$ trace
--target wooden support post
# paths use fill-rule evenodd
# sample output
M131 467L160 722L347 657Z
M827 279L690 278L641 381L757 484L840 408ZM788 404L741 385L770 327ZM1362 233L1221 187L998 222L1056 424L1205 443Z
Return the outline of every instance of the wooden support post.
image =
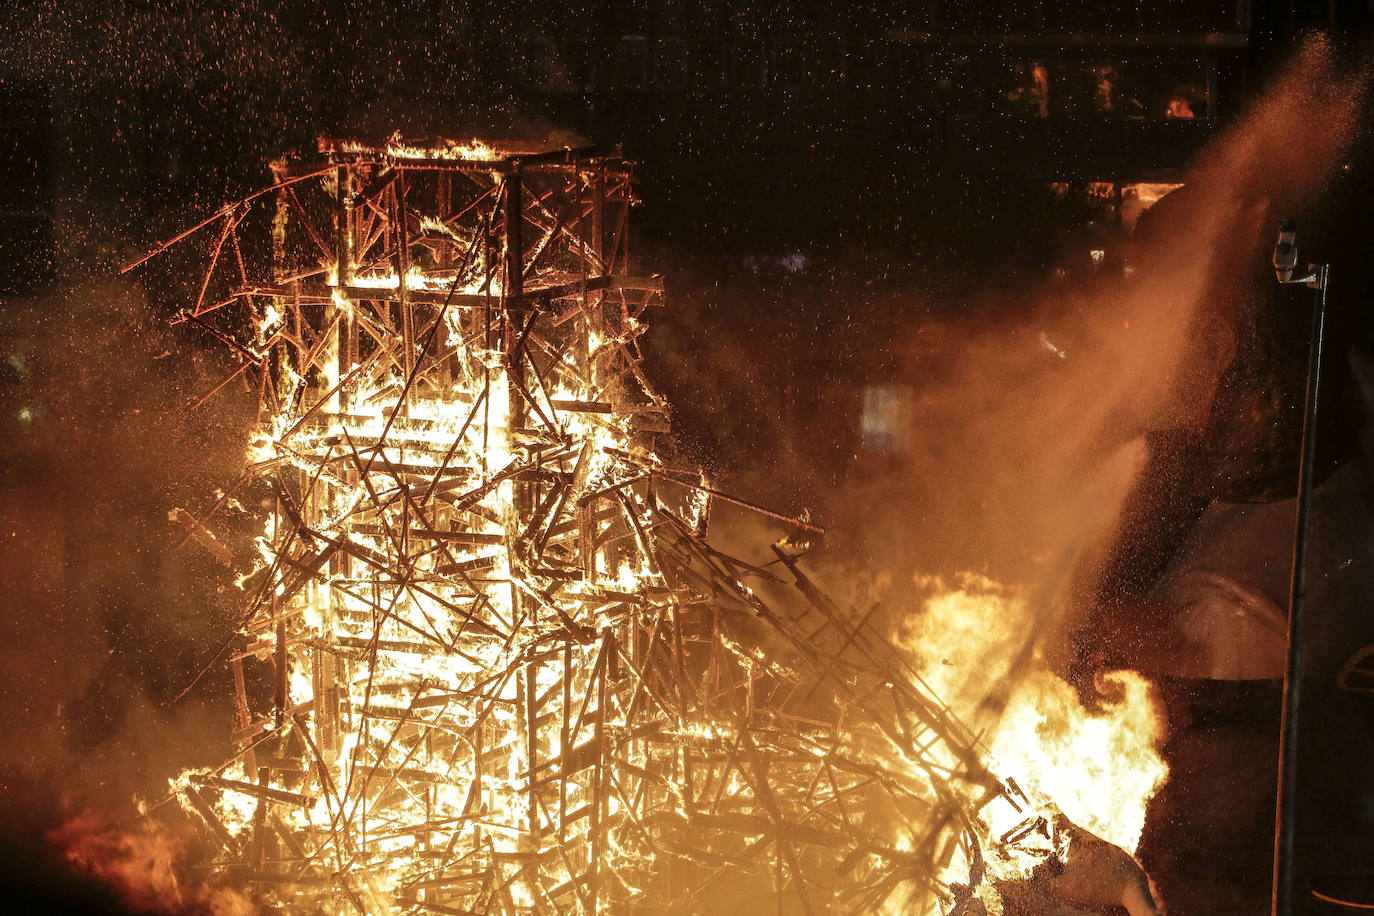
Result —
M560 734L560 756L566 759L571 750L571 745L573 737L570 731L570 719L572 704L572 686L574 674L572 663L572 644L565 641L562 653L562 699ZM565 766L560 765L559 792L559 845L566 845L567 833L567 814L568 776Z
M336 285L343 287L352 286L354 277L353 264L353 193L351 169L344 165L339 165L335 171L337 201L334 213L334 241L336 265L335 279Z
M250 866L255 873L263 873L267 828L266 823L267 799L259 796L254 812L252 827L252 837L249 858ZM270 786L270 768L262 767L256 773L259 786L266 787ZM257 885L258 894L262 891L260 881Z
M536 702L538 663L533 661L526 664L521 674L522 699L524 711L526 762L529 775L526 798L527 812L527 830L532 850L539 850L542 839L538 811L535 771L538 767L538 718Z
M602 904L601 867L605 846L603 827L605 803L606 771L608 751L605 740L605 722L607 698L607 687L610 657L615 650L614 636L610 626L602 629L601 648L602 663L594 686L597 698L597 707L594 714L593 742L597 750L597 761L594 768L592 795L591 826L592 860L589 867L591 888L590 910L594 914L598 912Z
M452 211L452 198L451 175L446 171L440 171L436 178L436 217L439 222L447 224ZM450 246L445 245L440 248L436 254L436 267L441 271L449 269L454 265Z
M272 227L272 274L275 283L284 283L287 275L286 259L290 206L288 179L288 168L284 162L278 161L271 164L276 189L275 200L275 209Z
M589 583L595 582L597 575L597 560L596 533L598 527L596 517L596 500L589 500L578 508L578 547L584 580Z
M274 696L275 704L275 724L279 727L283 724L289 703L289 680L287 646L287 630L285 617L281 614L279 590L274 586L271 593L271 618L277 620L275 635L274 658L275 688ZM277 502L278 519L283 517L282 503L279 496ZM283 551L291 549L289 544L280 544L277 549Z
M356 225L354 211L352 169L342 165L337 168L336 177L339 203L336 209L335 243L336 247L336 282L339 288L352 286L354 281ZM337 339L334 343L336 377L340 379L359 361L357 305L351 303L337 325ZM341 411L347 411L353 391L346 388L338 393L336 407Z
M231 669L234 683L235 695L235 701L234 706L236 731L245 732L251 726L251 719L246 690L246 684L241 657L234 656L231 660ZM255 753L251 746L245 751L245 765L248 772L256 772L257 768Z
M411 378L416 360L423 358L423 354L417 354L412 308L407 287L407 279L409 271L409 243L407 227L406 181L404 169L397 167L396 178L392 185L392 233L395 246L393 261L398 280L398 325L401 329L402 361L404 378ZM408 417L413 401L413 387L406 392L406 398L401 414Z
M592 237L591 241L592 251L598 261L600 275L608 275L612 272L605 263L604 243L605 239L605 220L606 166L602 164L596 168L592 188Z

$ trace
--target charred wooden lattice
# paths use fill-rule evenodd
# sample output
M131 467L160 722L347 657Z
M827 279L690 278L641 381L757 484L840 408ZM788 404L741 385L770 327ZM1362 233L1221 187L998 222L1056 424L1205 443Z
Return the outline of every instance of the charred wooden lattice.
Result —
M972 821L990 799L1019 803L980 763L972 741L867 618L838 608L800 569L795 547L775 546L777 564L801 595L772 608L753 591L782 580L707 544L709 510L721 498L696 469L667 458L668 407L641 373L637 345L646 309L665 304L661 277L634 275L627 247L632 168L617 153L585 149L544 151L394 140L379 146L321 140L319 164L276 163L274 186L204 222L210 260L197 302L176 317L220 338L261 400L247 479L270 496L270 511L230 660L237 690L232 757L215 770L185 773L175 788L221 849L213 868L280 912L518 913L712 911L756 904L798 912L867 912L902 901L914 909L960 910L984 869ZM811 532L807 522L775 516L782 534ZM270 671L271 690L252 690L253 672Z

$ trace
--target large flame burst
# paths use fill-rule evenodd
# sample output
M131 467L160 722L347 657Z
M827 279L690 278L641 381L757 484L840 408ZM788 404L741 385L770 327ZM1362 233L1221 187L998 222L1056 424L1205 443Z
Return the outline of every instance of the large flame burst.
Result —
M198 302L178 316L223 340L261 399L248 476L271 506L231 659L237 701L232 756L222 765L178 778L175 793L220 849L212 869L262 905L284 913L508 913L740 911L764 905L799 912L964 911L991 875L1054 854L1054 821L1013 782L991 774L973 737L932 694L884 632L834 604L800 569L793 547L773 547L800 597L774 610L754 590L775 575L712 549L705 534L716 491L655 441L667 430L667 407L640 373L637 340L646 308L664 303L660 278L630 276L626 222L632 200L629 163L593 149L532 152L453 143L320 143L321 164L277 163L274 187L220 213ZM259 213L262 275L243 232ZM196 536L222 552L208 531L185 515ZM807 523L774 518L795 539Z

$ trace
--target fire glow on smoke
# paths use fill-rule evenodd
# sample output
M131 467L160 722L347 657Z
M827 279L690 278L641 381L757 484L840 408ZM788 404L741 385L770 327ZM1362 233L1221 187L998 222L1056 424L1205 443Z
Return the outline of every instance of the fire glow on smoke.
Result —
M625 163L567 153L524 169L520 157L465 143L421 147L394 142L381 149L328 144L329 167L310 173L279 165L270 264L216 263L239 249L240 210L226 210L201 301L182 315L229 341L262 405L243 486L271 504L252 567L240 580L248 606L228 655L237 693L226 761L176 778L172 793L212 846L206 890L292 913L584 912L674 906L720 911L776 900L795 910L959 912L975 897L996 911L998 888L1067 853L1058 814L1130 852L1140 836L1145 804L1164 779L1155 713L1138 675L1105 675L1105 713L1093 715L1033 656L1015 671L996 716L986 716L987 682L1029 643L1030 599L983 577L915 583L930 596L894 649L889 633L825 595L800 567L809 524L781 518L772 571L715 550L706 536L717 494L693 467L675 461L666 440L667 406L642 377L637 344L649 308L663 305L661 279L631 274L623 222L632 198ZM162 871L87 866L123 884ZM790 579L796 590L776 604L760 596Z

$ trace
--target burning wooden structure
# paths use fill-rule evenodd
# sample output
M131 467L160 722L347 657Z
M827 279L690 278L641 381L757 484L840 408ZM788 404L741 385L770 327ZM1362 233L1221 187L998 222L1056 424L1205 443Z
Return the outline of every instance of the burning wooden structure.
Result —
M1040 858L1055 853L1054 820L984 766L975 742L868 617L839 608L801 569L796 539L810 524L781 517L773 571L718 552L706 539L713 503L727 498L669 455L667 406L641 374L636 344L646 310L665 302L661 278L634 275L627 248L632 166L613 151L516 149L395 139L379 146L322 140L319 164L276 163L274 186L205 222L209 264L196 303L176 316L221 340L260 403L247 480L271 504L255 570L241 581L248 603L227 653L236 689L232 756L216 769L184 773L175 791L219 848L213 870L278 913L410 913L721 912L764 904L786 912L870 912L898 904L912 911L964 912L998 863L1029 847ZM984 816L993 803L1018 813L1000 834ZM796 599L768 604L759 594L784 582ZM181 516L200 540L224 550L200 522ZM253 212L271 239L245 235Z

